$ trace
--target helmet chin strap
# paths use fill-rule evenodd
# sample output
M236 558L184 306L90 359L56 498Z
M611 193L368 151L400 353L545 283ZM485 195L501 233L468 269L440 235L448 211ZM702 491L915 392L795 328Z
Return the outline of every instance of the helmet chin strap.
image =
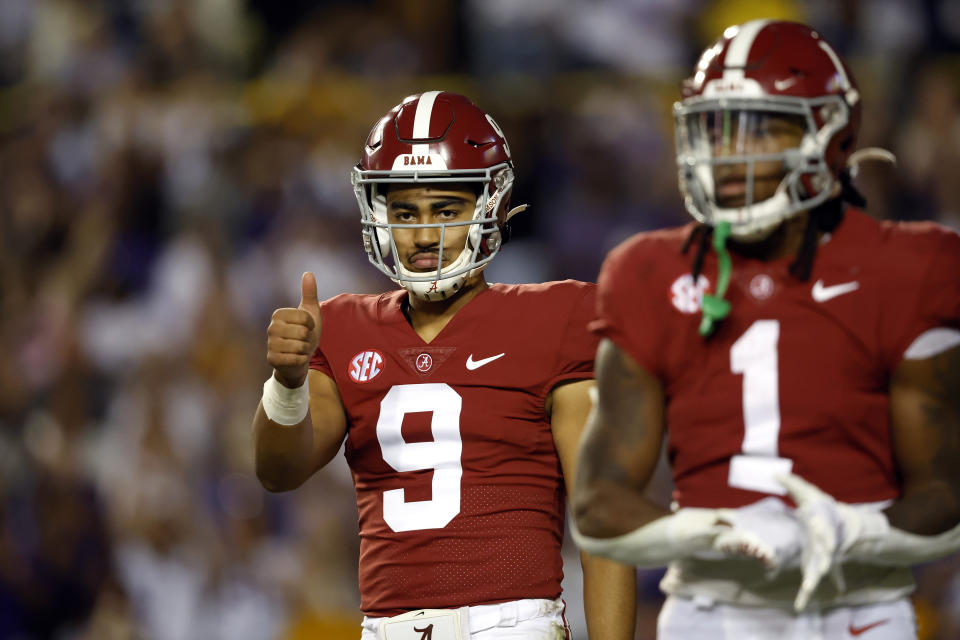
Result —
M417 297L427 301L439 301L447 298L459 291L469 277L480 271L472 270L454 276L444 275L441 270L441 277L436 282L410 279L424 274L413 272L402 265L398 264L397 272L400 277L392 279L395 283ZM473 252L468 244L455 261L442 270L450 272L455 271L466 265L469 261Z
M769 236L780 223L794 213L790 199L786 192L786 185L782 183L774 195L761 202L750 205L750 220L745 223L737 223L735 228L733 221L737 220L740 216L742 209L714 207L712 213L718 229L720 224L726 224L732 235L739 240L750 242L762 240Z
M731 232L731 226L729 222L724 221L717 224L713 231L712 244L718 255L718 277L715 295L704 294L701 306L702 316L699 332L702 337L709 337L715 329L717 324L729 315L731 308L730 302L723 298L728 288L732 270L732 262L726 244Z

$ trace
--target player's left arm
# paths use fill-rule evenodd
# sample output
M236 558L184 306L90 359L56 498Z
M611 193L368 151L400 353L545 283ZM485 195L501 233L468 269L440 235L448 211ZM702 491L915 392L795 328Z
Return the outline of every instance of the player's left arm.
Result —
M924 239L925 271L914 288L916 299L907 318L912 319L900 333L901 338L892 342L894 354L902 348L903 341L910 340L890 378L889 387L889 406L893 452L900 474L903 491L899 499L884 512L893 530L930 538L953 535L949 545L941 550L934 558L960 549L960 422L960 235L934 227L917 237ZM930 544L931 553L937 553L936 545Z
M580 557L584 575L584 603L587 619L589 637L613 640L634 638L636 607L636 573L634 567L622 565L611 560L581 552ZM575 481L578 445L583 428L592 406L588 391L595 385L594 380L581 380L559 385L552 390L547 400L547 410L550 416L554 440L562 468L568 496L572 491Z

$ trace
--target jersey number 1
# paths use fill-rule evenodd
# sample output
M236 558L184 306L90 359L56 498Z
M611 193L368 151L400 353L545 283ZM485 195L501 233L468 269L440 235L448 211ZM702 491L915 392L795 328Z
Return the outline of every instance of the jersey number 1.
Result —
M376 430L384 461L397 471L404 472L433 469L432 498L428 500L406 502L403 488L384 491L383 496L383 519L394 532L443 528L460 512L462 466L461 462L462 444L460 432L461 396L449 385L441 383L394 385L382 399ZM431 429L434 441L409 443L402 438L402 425L405 413L432 412Z
M733 374L743 374L742 395L744 434L742 454L731 457L728 482L731 486L749 490L782 495L786 493L785 488L776 481L776 476L791 473L793 460L779 456L778 445L780 425L778 361L779 320L758 320L732 345L730 352L730 364Z

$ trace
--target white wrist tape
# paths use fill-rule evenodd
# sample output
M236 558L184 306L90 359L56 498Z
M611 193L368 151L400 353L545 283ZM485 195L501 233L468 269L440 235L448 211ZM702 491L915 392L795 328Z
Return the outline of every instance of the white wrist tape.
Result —
M729 528L718 524L722 519L721 512L713 509L683 508L673 514L659 518L631 532L612 538L595 538L582 535L571 520L571 530L574 541L583 550L591 554L606 557L625 564L643 567L656 567L663 566L676 559L709 550L715 537Z
M272 374L263 385L263 394L261 402L266 416L275 423L286 426L292 426L301 423L307 415L309 407L309 393L306 380L301 386L294 388L289 388L280 383Z
M853 542L844 554L844 559L866 563L893 566L906 566L931 561L952 554L960 549L960 524L941 534L929 536L910 533L891 526L884 512L855 507L860 513L860 525Z

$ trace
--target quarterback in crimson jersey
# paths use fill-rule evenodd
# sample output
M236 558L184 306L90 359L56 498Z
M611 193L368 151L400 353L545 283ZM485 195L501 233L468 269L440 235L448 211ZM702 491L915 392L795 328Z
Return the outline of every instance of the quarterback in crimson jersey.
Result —
M860 159L887 156L882 150L853 151L860 115L860 96L845 64L817 33L804 25L760 20L731 28L702 56L675 109L681 191L695 222L683 228L636 235L609 254L599 280L597 333L603 338L597 355L598 403L585 432L574 502L578 543L586 550L646 566L670 565L661 587L669 596L658 621L659 638L904 638L917 636L907 595L914 589L909 567L960 549L960 255L960 235L931 223L878 223L866 215L850 177ZM673 511L666 511L642 497L664 437L675 486Z
M508 219L523 208L509 209L514 170L507 142L495 121L461 95L434 91L408 97L374 125L352 179L360 206L364 245L371 263L403 288L383 295L342 295L319 303L313 274L304 274L299 308L277 310L268 329L268 361L274 367L254 422L257 474L270 490L294 489L334 457L343 441L356 488L361 542L359 568L364 640L463 640L552 639L568 636L560 598L566 489L573 481L577 442L588 412L597 339L586 329L596 310L595 285L571 281L526 285L486 284L482 269L497 255L506 236ZM635 569L583 554L586 613L591 636L614 640L634 637Z
M545 406L549 393L560 382L590 379L596 342L584 328L593 317L594 285L569 281L537 285L491 285L460 311L434 340L426 344L407 322L401 307L407 292L399 291L379 296L340 295L319 305L324 324L320 345L310 365L336 382L349 422L345 453L355 480L360 517L361 549L360 583L365 614L379 617L396 615L415 608L445 608L526 598L554 599L560 594L561 566L559 551L564 529L564 496L561 471ZM556 318L554 323L517 323L523 317Z

